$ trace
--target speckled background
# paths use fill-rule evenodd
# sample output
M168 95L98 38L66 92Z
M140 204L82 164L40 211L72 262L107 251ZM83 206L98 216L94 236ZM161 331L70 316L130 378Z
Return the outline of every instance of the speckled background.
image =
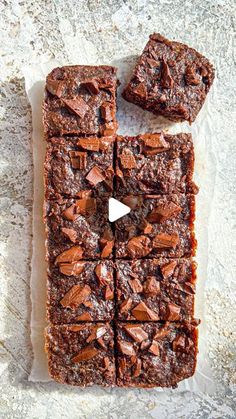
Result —
M236 8L232 0L196 0L192 2L185 0L158 0L154 1L134 0L100 0L82 1L71 0L39 1L2 1L0 3L0 32L1 36L0 77L0 114L1 120L0 165L1 175L0 208L1 234L0 249L1 291L0 312L1 319L0 406L0 418L115 418L232 418L236 418L236 275L236 197L235 190L236 178L235 111L235 75L234 56L235 16ZM82 63L86 56L91 56L91 63L119 62L140 52L145 44L148 36L152 31L158 31L168 37L183 41L198 49L214 62L217 74L214 90L211 94L211 117L214 129L212 144L217 166L215 190L209 222L209 259L206 301L209 353L217 388L214 395L165 392L158 394L152 390L115 390L89 389L81 390L64 388L53 383L43 384L34 384L27 381L32 359L29 331L30 309L29 285L31 252L32 200L33 178L31 135L31 112L25 91L22 67L55 58L64 63ZM145 116L145 124L149 117Z

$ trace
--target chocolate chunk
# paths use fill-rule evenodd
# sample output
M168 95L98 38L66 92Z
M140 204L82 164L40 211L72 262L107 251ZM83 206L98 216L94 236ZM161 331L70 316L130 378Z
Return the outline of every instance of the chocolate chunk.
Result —
M166 316L169 321L174 321L179 320L180 317L181 307L172 303L168 303L166 309Z
M141 293L143 291L143 287L141 283L137 278L134 278L129 280L129 284L131 288L134 293Z
M86 177L87 180L94 186L95 186L99 183L105 180L105 178L102 173L100 169L96 166L94 166L90 171Z
M161 233L157 235L156 235L152 243L153 247L156 248L176 248L179 242L179 238L178 234L171 234Z
M82 148L89 151L99 151L100 146L100 142L99 138L95 137L91 137L89 138L80 138L78 141L78 145Z
M148 339L148 334L143 330L141 326L133 324L127 324L127 326L124 326L124 328L130 337L131 336L136 342L140 342L140 343L145 340Z
M171 261L171 262L162 266L161 267L161 271L164 279L166 279L173 275L175 268L177 264L177 261Z
M120 307L120 311L121 313L125 313L129 311L132 306L132 300L129 298L125 300L121 303Z
M135 367L133 372L133 376L136 377L140 376L142 367L142 363L141 359L138 358L136 361Z
M81 118L84 118L85 114L88 112L89 108L89 107L83 99L79 97L76 97L72 99L63 99L63 102L67 108L68 108L78 116Z
M78 218L79 214L77 212L76 204L71 205L70 207L66 208L62 215L63 215L63 217L71 221L75 221Z
M150 296L154 296L160 293L160 282L156 280L157 279L153 276L149 276L145 282L143 287L144 293Z
M200 75L196 73L196 69L195 68L191 66L187 66L185 74L185 80L187 85L195 85L195 86L200 84L201 80L201 79Z
M101 115L103 119L107 122L109 122L113 120L114 118L114 113L113 109L114 109L112 104L108 102L106 102L102 104L100 110L101 108Z
M124 354L128 356L135 356L135 351L132 344L131 343L126 341L121 341L121 339L118 343L119 350Z
M94 347L90 346L83 348L78 354L71 359L71 360L73 363L77 363L85 361L87 361L93 358L98 354L98 350Z
M140 83L139 85L134 88L134 92L140 96L141 97L146 98L147 96L147 91L146 87L144 83Z
M147 307L145 303L141 301L137 306L132 309L132 314L137 320L142 321L149 320L147 321L154 320L159 320L159 316L152 310Z
M126 169L131 169L136 168L136 163L135 158L131 151L128 149L124 149L122 153L119 157L120 157L120 161L123 168Z
M105 245L101 245L103 246L101 254L101 258L106 258L110 256L112 252L114 244L114 240L110 240L112 241L107 241Z
M161 81L161 84L164 89L165 88L172 89L174 85L174 81L171 75L170 69L166 61L163 58L162 63Z
M85 216L94 214L96 211L97 207L95 198L90 198L84 197L84 198L77 200L76 201L76 210L78 214L80 214L85 215Z
M113 277L112 276L112 272L107 269L107 267L106 263L102 263L104 262L97 264L96 269L95 267L95 272L101 286L102 285L109 284L111 281Z
M113 291L108 284L105 289L105 300L113 300L114 296L114 292Z
M105 326L97 325L92 329L92 332L86 340L87 343L89 343L100 338L107 333L107 328Z
M167 141L166 143L163 133L161 132L162 133L148 134L144 134L139 136L139 137L144 143L146 147L153 149L155 149L155 153L154 154L166 151L166 150L170 149L170 145ZM148 154L148 151L145 152Z
M151 242L149 238L145 236L141 235L142 236L134 237L128 242L127 247L129 254L133 257L131 258L139 257L143 257L149 254L151 250Z
M123 196L122 202L126 205L130 207L131 209L135 210L135 209L140 207L141 206L143 202L143 198L140 196L129 195L124 197Z
M168 203L156 206L148 216L147 218L149 222L156 223L162 223L169 219L175 218L182 210L182 208L172 202L168 202Z
M184 337L184 335L179 335L173 340L172 345L173 351L177 352L178 351L184 351L186 347L185 335Z
M85 262L79 261L75 262L69 263L60 263L59 268L60 272L68 276L76 276L80 274L83 270L85 265Z
M160 354L160 351L159 346L157 342L153 340L151 345L148 350L150 352L154 355L156 356Z
M72 168L81 170L86 169L87 163L87 153L85 152L74 151L70 151L71 164Z
M62 228L61 230L62 232L71 242L76 243L77 235L76 231L74 229L66 228Z
M96 94L98 94L100 89L99 88L99 84L97 80L95 79L89 79L91 80L86 80L80 84L82 85L92 94L98 95Z
M91 314L87 312L86 312L84 313L83 313L79 316L77 316L77 321L91 321L93 320Z
M144 235L145 234L149 234L151 233L153 228L151 224L146 221L148 220L144 220L142 226Z
M89 296L91 293L91 288L87 285L86 285L82 287L79 285L74 285L70 290L63 298L60 302L63 307L67 307L73 309L74 309L79 305L83 303Z
M81 247L79 246L74 246L69 249L58 255L55 261L55 264L70 262L68 263L78 261L82 258L83 254L83 251Z
M46 88L51 94L57 96L58 98L62 97L65 89L65 85L63 81L61 80L57 80L47 79Z

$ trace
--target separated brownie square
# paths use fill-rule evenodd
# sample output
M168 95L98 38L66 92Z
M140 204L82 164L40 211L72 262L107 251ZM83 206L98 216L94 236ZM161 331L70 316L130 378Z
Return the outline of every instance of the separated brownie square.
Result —
M63 263L67 263L76 262L82 259L90 259L111 258L114 241L112 229L108 221L108 198L96 198L85 193L79 198L64 198L58 195L57 200L49 200L45 202L45 218L47 238L47 260L57 266Z
M111 386L115 386L115 378L114 341L114 335L111 326L107 323L86 323L75 325L49 326L46 330L46 348L48 360L49 373L52 379L60 383L83 387L92 385Z
M187 119L190 123L194 121L204 102L207 94L214 80L214 70L208 59L193 49L184 44L177 42L168 40L159 34L154 32L151 36L142 54L138 60L131 79L129 83L125 88L123 92L123 96L126 100L135 104L155 114L164 116L173 121L182 121Z
M117 144L116 175L116 195L127 194L143 194L147 193L156 194L184 193L188 192L192 193L196 193L197 189L192 180L194 165L194 154L193 143L191 134L180 133L176 135L172 135L161 133L146 133L148 134L139 135L135 137L117 137Z
M116 96L117 80L116 75L117 69L110 66L97 66L77 65L56 68L47 76L46 83L45 98L43 107L44 115L44 126L46 137L60 136L69 134L82 135L86 135L109 136L115 133L117 126L115 117L116 111Z
M196 264L189 259L146 259L130 261L124 260L116 260L116 284L117 302L118 320L159 321L167 321L192 320L194 309L194 301L196 274Z
M81 191L86 190L91 190L96 194L105 195L111 193L113 189L113 137L105 137L101 138L95 137L84 138L74 137L66 137L64 138L52 138L48 144L47 149L45 163L45 193L47 198L55 198L56 194L68 195L69 197L78 196Z
M47 307L48 321L54 324L62 324L75 323L79 321L108 321L113 319L114 315L114 287L113 264L111 261L100 261L94 262L80 261L62 263L56 266L50 265L48 271L48 275L47 292L48 296Z
M187 322L179 323L129 323L117 323L117 367L117 384L122 387L176 387L179 382L193 375L196 367L197 349L197 338L198 334L195 326Z
M152 195L136 196L128 195L124 197L119 197L119 200L131 208L131 212L115 222L115 254L117 258L127 258L131 259L162 256L170 258L189 257L195 255L196 243L194 233L195 205L195 196L190 194L172 194L170 195Z

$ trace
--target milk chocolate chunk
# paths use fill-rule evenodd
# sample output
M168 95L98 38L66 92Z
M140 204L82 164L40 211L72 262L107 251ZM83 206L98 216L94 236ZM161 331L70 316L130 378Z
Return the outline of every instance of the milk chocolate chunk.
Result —
M194 314L194 293L196 278L196 266L194 262L189 259L171 259L162 258L158 259L143 259L131 261L129 260L116 260L115 264L116 274L116 290L117 296L116 303L118 320L124 320L154 321L156 320L167 321L186 320L191 321ZM173 264L176 269L170 269L167 276L163 276L163 271L167 266ZM139 288L129 287L135 277L139 279ZM187 291L192 288L192 293Z
M133 195L158 194L186 193L188 192L193 193L197 192L193 185L194 154L192 138L190 134L181 133L176 135L172 135L163 133L148 133L134 137L117 137L117 153L118 159L117 163L116 176L117 181L116 190L116 195ZM167 208L164 208L164 218L168 215ZM172 209L173 216L175 213Z
M115 254L116 258L125 259L123 258L134 259L147 257L151 258L159 256L174 258L194 256L196 248L196 243L194 235L195 201L194 195L180 193L168 195L143 195L142 200L130 213L119 219L114 223L115 227ZM151 214L151 228L145 228L146 221ZM127 197L119 196L118 199L123 203L127 202ZM169 206L169 209L163 212L163 208L167 209Z
M47 77L43 112L44 128L47 139L67 135L95 135L99 136L104 135L104 121L101 117L100 113L100 109L105 109L106 118L109 122L109 127L112 136L115 132L117 125L115 118L116 108L116 91L117 85L116 68L108 66L67 66L59 68L55 68Z
M83 387L92 385L111 386L115 386L115 370L114 347L114 335L111 326L107 323L85 323L86 327L81 329L74 325L48 326L46 333L46 348L48 359L49 373L52 379L60 383ZM104 332L104 328L107 330L102 335L105 346L101 347L98 342L97 338L93 339L90 337L99 334L99 330ZM106 359L106 365L110 368L104 367L104 359Z
M192 376L195 372L197 353L197 339L198 335L196 327L189 322L172 323L168 324L169 334L162 333L162 330L166 331L167 325L162 323L154 322L136 324L136 328L141 328L143 332L148 336L142 343L129 334L133 324L118 322L117 325L117 385L123 387L141 387L145 388L152 387L177 387L178 383L183 380ZM185 344L187 341L190 343L186 351ZM156 334L160 336L158 340L155 339Z
M204 103L205 99L214 79L214 70L208 59L195 50L182 43L168 40L163 37L159 34L152 34L141 55L137 62L130 81L123 91L123 96L126 100L135 104L157 115L161 115L173 121L181 121L185 120L193 122ZM140 74L142 78L140 81Z
M70 263L81 260L94 259L98 259L102 257L104 259L112 257L112 245L107 241L103 245L103 237L104 231L108 231L113 238L112 230L108 220L108 200L106 197L96 198L91 197L87 198L65 198L57 194L57 199L45 201L45 217L47 232L47 258L50 263L55 263L59 265L62 263Z
M108 139L104 138L102 143L98 137L88 137L84 138L76 137L71 137L57 138L53 137L47 145L45 164L45 173L46 197L55 199L56 195L60 194L71 197L78 197L83 191L90 190L92 194L99 195L109 195L113 189L113 181L114 173L112 168L113 162L113 147L114 143L113 139ZM103 149L104 144L106 144L106 148ZM103 144L102 148L99 144Z
M114 282L113 265L112 261L80 261L73 264L64 264L57 266L50 264L48 269L47 316L48 320L54 324L72 324L78 321L111 321L114 316ZM76 263L81 265L76 267Z

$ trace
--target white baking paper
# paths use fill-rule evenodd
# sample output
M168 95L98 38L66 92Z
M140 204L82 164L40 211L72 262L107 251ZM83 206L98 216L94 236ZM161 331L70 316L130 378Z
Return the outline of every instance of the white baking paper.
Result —
M121 81L121 85L118 91L118 110L119 134L133 135L146 132L153 132L165 129L172 133L183 132L191 132L194 138L195 150L195 180L201 190L197 196L196 235L198 242L197 260L198 266L198 277L196 299L196 317L202 319L199 328L199 351L196 371L193 377L180 383L176 390L167 390L155 389L159 391L187 391L202 392L212 394L215 388L208 360L207 329L204 312L204 290L207 280L208 244L208 225L213 197L216 168L216 161L211 149L212 129L210 121L211 108L210 99L207 100L196 121L190 128L187 123L177 124L172 124L162 118L158 118L150 113L124 101L121 97L120 93L129 76L136 57L125 57L112 63L118 67L118 77ZM45 145L43 138L42 121L42 108L43 94L46 75L55 67L68 64L52 61L24 69L26 91L32 108L32 114L33 130L32 134L34 167L34 194L33 217L33 238L32 245L33 249L31 273L31 298L32 302L31 325L31 337L34 356L29 381L39 381L43 382L50 381L47 368L47 361L44 349L44 329L46 325L45 317L46 311L46 273L45 250L45 235L43 221L43 168Z

